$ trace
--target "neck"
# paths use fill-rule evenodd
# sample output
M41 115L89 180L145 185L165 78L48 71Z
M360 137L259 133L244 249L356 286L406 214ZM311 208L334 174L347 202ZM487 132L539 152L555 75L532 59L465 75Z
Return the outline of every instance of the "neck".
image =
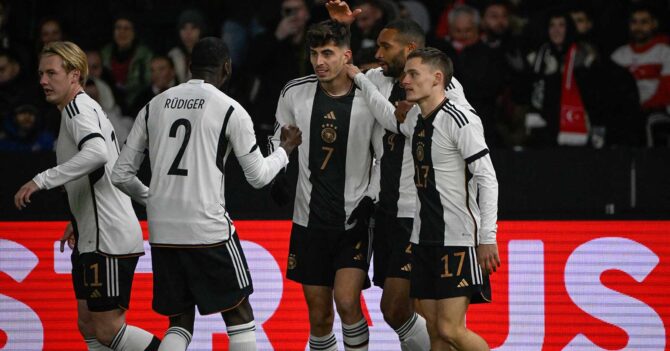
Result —
M61 111L65 108L65 106L71 102L79 92L83 90L80 85L81 84L76 84L70 91L63 101L61 103L57 104L57 108Z
M353 84L353 82L347 75L345 70L343 69L338 76L337 76L332 80L328 82L320 82L321 87L331 96L341 96L347 94L350 90Z
M443 102L446 97L444 90L445 89L441 89L433 93L427 97L417 102L421 111L422 116L425 117L434 111Z

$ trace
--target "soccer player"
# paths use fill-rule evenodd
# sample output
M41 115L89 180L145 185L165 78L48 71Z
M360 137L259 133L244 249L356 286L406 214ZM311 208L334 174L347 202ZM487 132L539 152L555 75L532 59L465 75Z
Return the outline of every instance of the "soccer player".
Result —
M334 314L333 299L342 322L344 350L367 350L369 335L368 325L362 313L360 299L361 290L370 285L367 273L369 266L369 243L368 224L378 191L373 185L379 182L370 179L372 159L371 144L376 154L381 152L382 129L373 119L361 92L347 75L345 64L351 60L350 33L346 26L333 21L325 21L314 25L308 30L306 38L310 53L310 59L316 74L290 81L281 92L276 113L278 126L294 123L309 136L299 148L299 169L289 253L287 277L302 284L309 312L310 328L310 350L336 350L336 338L332 331ZM275 182L273 189L281 183Z
M458 350L489 350L488 346L482 338L465 327L465 314L470 303L487 301L489 297L485 282L500 264L496 240L496 230L498 185L483 134L481 120L473 111L450 101L444 89L449 85L454 70L451 62L445 54L434 48L417 49L408 55L401 83L406 91L406 100L418 104L410 110L404 123L400 124L392 116L393 107L368 79L354 66L347 66L348 72L365 94L378 121L387 129L393 129L409 138L414 164L414 180L417 191L416 215L411 236L413 259L410 296L418 299L426 320L432 350L448 350L450 346Z
M374 274L373 283L383 289L380 307L386 322L398 333L402 350L426 350L430 348L430 342L423 317L415 313L413 302L410 298L411 248L410 237L416 204L416 189L413 181L414 167L410 144L402 134L397 134L392 130L386 130L383 139L383 155L376 155L381 162L380 171L380 192L378 206L375 216L375 231L373 241ZM378 48L375 56L381 64L380 68L368 70L366 76L397 110L406 112L411 105L405 99L405 92L400 83L407 55L417 48L424 48L425 36L420 26L414 20L402 19L390 23L384 27L377 39ZM350 24L358 13L358 9L352 12L344 1L329 1L326 5L331 17L342 23ZM458 81L454 77L447 87L446 94L452 102L471 108ZM393 117L393 110L388 111Z
M202 315L221 313L226 324L231 351L256 350L255 326L252 308L247 299L253 290L250 274L235 227L225 208L224 187L224 164L233 151L249 183L257 188L267 185L288 162L288 156L301 142L301 133L295 126L282 127L280 147L265 159L257 147L251 118L242 106L218 89L231 74L231 62L227 47L221 39L210 37L199 41L193 48L190 67L193 79L156 96L140 111L113 172L113 182L125 192L146 199L154 278L153 308L158 313L169 317L170 324L159 350L186 350L193 332L196 305ZM146 148L150 156L152 175L150 187L146 187L134 177L142 162Z
M76 240L71 258L72 264L72 280L78 304L78 327L90 350L156 350L160 341L150 333L125 323L125 313L129 306L133 276L139 257L144 254L141 228L132 207L130 198L114 187L110 178L112 168L118 156L119 149L113 127L98 103L84 93L83 86L88 74L86 54L72 42L53 42L45 45L40 55L39 70L40 82L48 102L56 105L61 112L61 122L56 151L58 165L38 174L30 181L23 185L15 195L15 205L20 209L26 207L32 194L40 190L64 186L67 196L72 219L61 241L61 246L72 234Z

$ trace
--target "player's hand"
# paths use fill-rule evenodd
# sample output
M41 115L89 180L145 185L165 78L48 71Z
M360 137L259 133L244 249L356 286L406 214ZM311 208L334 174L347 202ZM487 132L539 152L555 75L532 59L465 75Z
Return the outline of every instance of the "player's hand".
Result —
M294 149L302 143L302 131L296 126L286 125L281 128L280 143L280 147L283 147L288 155L290 155Z
M30 198L32 194L40 190L37 184L32 180L31 180L26 183L19 189L15 195L14 200L15 206L20 210L28 206L26 205L31 202Z
M326 3L326 7L328 11L330 18L335 21L347 25L351 25L355 21L357 16L362 13L362 9L356 9L352 12L348 5L345 1L335 0L331 0Z
M399 123L404 123L404 122L409 111L414 105L414 104L409 102L405 100L401 100L403 101L398 101L396 108L394 112L396 119Z
M368 226L370 222L370 219L374 211L375 207L374 201L368 196L364 196L361 200L357 206L352 212L346 224L352 224L355 220L358 225L364 224L362 225Z
M273 181L271 186L270 193L271 197L275 203L279 206L283 206L290 202L290 194L288 182L287 177L283 169L277 175Z
M497 270L500 265L500 261L497 244L481 244L476 248L477 258L478 262L484 273L485 274L491 274Z
M75 243L75 239L73 227L71 222L69 222L65 229L64 233L63 234L60 239L60 252L64 252L65 241L66 242L67 242L69 248L73 250Z
M348 63L346 65L345 63L345 68L349 77L349 78L353 80L355 76L359 73L362 73L360 69L356 66L352 64Z

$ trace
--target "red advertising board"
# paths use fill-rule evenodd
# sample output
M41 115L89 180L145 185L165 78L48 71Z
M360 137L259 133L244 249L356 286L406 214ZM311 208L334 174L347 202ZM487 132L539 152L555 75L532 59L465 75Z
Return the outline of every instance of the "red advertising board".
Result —
M484 337L492 348L498 350L670 350L667 333L670 321L670 221L522 221L516 222L500 222L498 236L502 267L492 278L494 303L471 306L467 319L468 326ZM0 222L0 350L85 350L85 345L77 332L75 304L69 273L69 248L64 254L58 251L58 240L65 226L64 222ZM307 311L299 285L285 279L290 221L237 221L236 225L251 269L255 292L251 298L258 328L257 337L260 350L305 350L308 336ZM141 259L136 273L128 322L162 336L168 322L151 310L151 269L148 254ZM370 350L399 350L397 337L384 322L378 307L381 291L374 287L363 292L364 307L370 326ZM225 327L219 316L198 316L193 341L189 350L227 350ZM339 323L336 319L336 335L341 339Z

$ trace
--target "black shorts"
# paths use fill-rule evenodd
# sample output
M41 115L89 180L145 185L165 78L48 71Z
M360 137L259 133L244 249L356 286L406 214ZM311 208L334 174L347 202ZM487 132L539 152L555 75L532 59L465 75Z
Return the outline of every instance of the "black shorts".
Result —
M358 226L346 231L313 230L293 223L290 242L287 270L287 278L305 285L328 286L333 288L336 271L343 268L358 268L366 273L364 289L370 287L370 282L367 276L370 256L369 243L371 234L369 229L365 226Z
M128 310L134 273L139 257L109 257L95 252L79 254L76 250L71 256L72 268L72 280L76 298L87 302L88 310L95 312L104 312L120 308L124 310Z
M152 246L153 284L153 308L157 313L168 316L174 316L190 310L193 306L197 306L201 316L229 310L234 308L254 291L250 273L243 251L236 233L229 239L219 245L208 247L162 247Z
M374 274L373 281L375 285L383 288L385 279L388 278L395 278L410 279L411 265L411 247L410 238L412 230L413 218L398 218L394 216L390 216L378 209L375 218L375 225L373 241Z
M435 300L463 296L471 297L470 303L491 302L491 294L488 276L484 275L476 259L476 252L474 247L452 247L417 245L413 245L412 252L413 267L411 277L410 296L414 298ZM446 265L444 259L448 260Z

